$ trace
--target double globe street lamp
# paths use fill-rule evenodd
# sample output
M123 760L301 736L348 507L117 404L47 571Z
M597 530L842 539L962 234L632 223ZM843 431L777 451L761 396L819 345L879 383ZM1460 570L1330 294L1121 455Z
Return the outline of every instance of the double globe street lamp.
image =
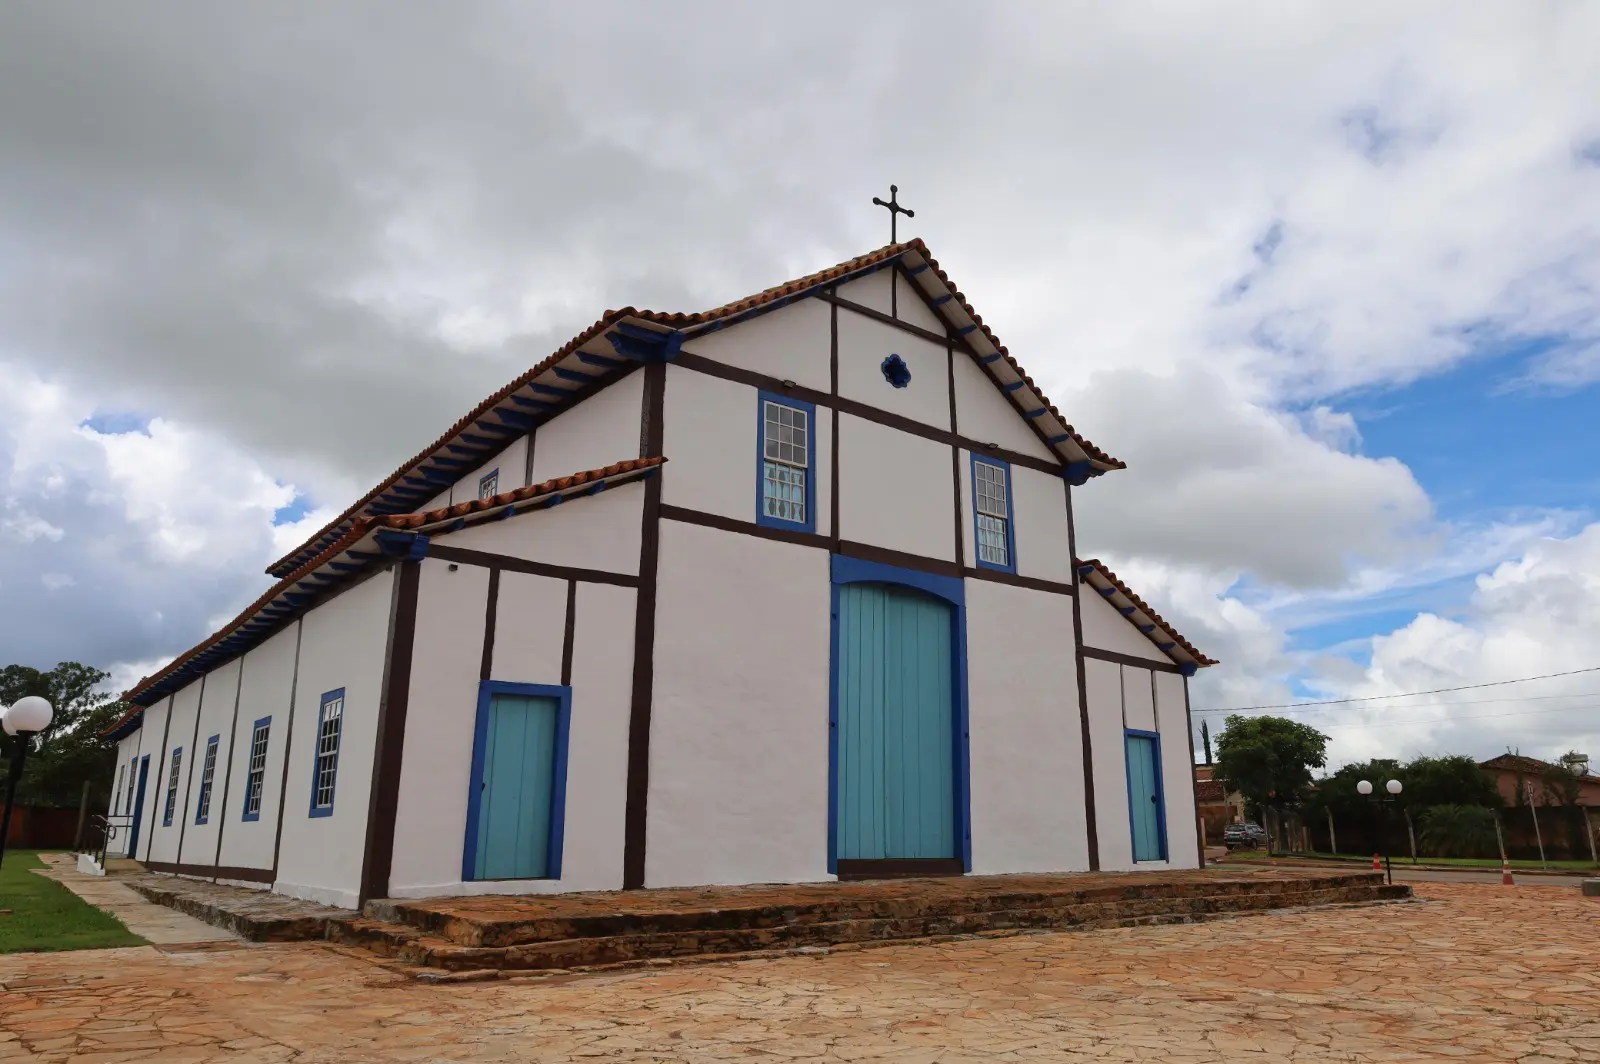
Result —
M1382 853L1387 881L1392 885L1392 873L1387 843L1389 821L1388 808L1402 791L1402 784L1399 780L1391 779L1384 786L1390 797L1374 799L1382 810L1382 826L1380 830L1380 849ZM1358 793L1365 797L1371 797L1375 788L1369 780L1360 780L1356 786Z
M53 717L53 707L49 701L39 696L26 696L0 711L0 729L14 739L13 750L3 815L0 819L0 861L4 857L18 784L34 737L49 727Z

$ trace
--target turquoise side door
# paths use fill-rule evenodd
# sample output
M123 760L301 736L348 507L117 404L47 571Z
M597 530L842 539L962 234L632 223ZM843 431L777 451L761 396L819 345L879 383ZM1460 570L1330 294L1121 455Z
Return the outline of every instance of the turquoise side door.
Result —
M1126 737L1126 755L1132 838L1133 857L1136 862L1163 860L1167 857L1164 823L1164 806L1160 780L1160 760L1158 738L1152 733L1130 733Z
M839 586L837 702L837 858L844 859L954 858L958 856L952 605L928 594L892 585L855 583Z
M557 798L557 769L561 707L559 698L493 693L480 711L476 772L475 837L467 879L531 879L552 876L552 835Z
M137 780L136 799L134 805L127 852L128 858L135 858L137 845L141 828L148 775L150 755L146 754L139 761Z

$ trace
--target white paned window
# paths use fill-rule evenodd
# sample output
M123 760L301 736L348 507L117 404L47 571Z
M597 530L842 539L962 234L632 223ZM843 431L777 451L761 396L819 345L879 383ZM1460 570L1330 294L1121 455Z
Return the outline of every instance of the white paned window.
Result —
M252 734L247 774L244 816L247 820L259 819L264 789L264 780L270 723L270 717L255 724Z
M480 477L478 488L478 499L486 499L498 494L498 468Z
M176 808L176 798L180 772L182 749L178 747L172 751L169 776L163 811L163 826L171 826Z
M1007 468L975 459L973 466L976 501L976 545L978 561L994 566L1007 567L1011 565L1008 528L1010 517L1007 476Z
M763 443L762 516L796 524L808 524L807 491L811 449L809 411L763 399Z
M311 811L313 815L329 815L333 807L338 756L342 727L343 689L323 695L316 745Z
M208 741L203 762L201 784L197 802L196 824L204 824L208 821L219 741L218 737L214 737Z

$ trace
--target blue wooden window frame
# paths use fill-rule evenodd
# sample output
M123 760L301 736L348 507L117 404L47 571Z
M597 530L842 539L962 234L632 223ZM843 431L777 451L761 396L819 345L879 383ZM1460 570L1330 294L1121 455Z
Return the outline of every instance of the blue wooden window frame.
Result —
M208 823L219 745L220 735L214 735L208 739L202 761L200 791L197 799L195 825L203 825Z
M327 817L333 815L339 755L342 744L347 706L344 687L324 693L321 697L319 705L318 724L312 738L311 780L309 817ZM332 736L331 751L324 751L324 726L329 718L329 707L337 703L339 708L337 732ZM319 784L324 758L328 758L328 799L326 805L318 805Z
M466 882L479 881L475 875L479 814L482 794L479 782L482 778L487 751L490 708L495 694L555 699L557 712L550 813L551 820L547 852L546 875L538 881L561 879L572 687L563 685L551 685L485 680L480 682L476 712L466 826L462 862L462 880Z
M116 776L115 795L112 808L112 815L120 814L123 806L123 782L126 766L119 763Z
M265 771L270 739L271 715L257 720L252 725L250 743L246 750L246 775L242 822L255 822L260 820L261 807L264 803ZM256 763L258 738L260 743L260 765Z
M175 747L172 752L169 761L169 777L163 807L163 821L162 826L172 826L176 807L176 790L181 769L183 747Z
M1010 464L1003 460L969 452L969 472L971 483L971 494L974 562L976 567L1015 574L1017 570L1017 560L1015 538L1014 501L1015 497L1014 482ZM983 515L979 512L978 469L980 463L1000 470L1003 474L1006 497L1005 529L1007 564L1002 565L983 558L980 548L981 540L979 528Z
M1155 762L1155 784L1160 857L1153 860L1170 861L1167 827L1161 737L1158 732L1138 729L1124 729L1125 782L1127 791L1130 832L1130 857L1132 863L1151 863L1138 861L1132 854L1134 839L1133 794L1132 789L1128 739L1134 737L1152 739Z
M136 788L132 801L132 822L130 828L127 856L131 858L135 857L144 814L143 801L148 780L150 753L134 759L137 771L130 768L130 788ZM137 775L137 783L132 779Z
M838 696L840 655L839 636L840 586L852 583L883 583L916 589L953 604L954 610L953 690L955 695L955 792L959 851L964 872L972 872L972 842L970 796L970 751L966 617L963 580L839 555L831 555L831 616L829 690L827 871L837 875L839 778L838 728L839 718Z
M756 486L755 509L757 525L810 533L816 530L816 513L817 420L815 404L765 391L758 391L757 419L758 443L756 450ZM765 511L766 411L769 403L788 408L805 414L807 419L807 447L805 471L805 521L795 521L767 515Z
M478 499L490 498L498 493L498 467L480 476L478 483ZM490 487L494 490L485 491L486 486Z

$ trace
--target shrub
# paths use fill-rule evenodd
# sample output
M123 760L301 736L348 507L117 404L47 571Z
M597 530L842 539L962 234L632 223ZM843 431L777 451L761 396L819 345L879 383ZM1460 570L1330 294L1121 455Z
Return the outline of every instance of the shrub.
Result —
M1435 805L1423 810L1420 816L1421 828L1420 847L1425 855L1439 857L1498 857L1494 811L1479 805Z

